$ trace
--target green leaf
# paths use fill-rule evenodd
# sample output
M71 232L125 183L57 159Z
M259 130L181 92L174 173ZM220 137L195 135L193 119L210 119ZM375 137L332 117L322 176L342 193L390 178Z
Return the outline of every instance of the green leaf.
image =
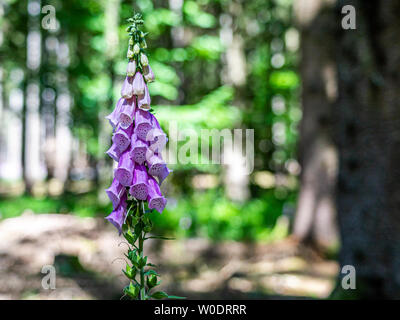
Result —
M144 239L153 239L168 240L175 240L175 238L171 238L160 236L151 236Z
M131 231L132 230L128 230L127 232L123 234L125 238L128 242L128 243L132 245L134 244L136 239L135 238Z
M150 222L150 220L147 215L143 215L141 218L141 220L145 223L143 224L148 225Z
M136 226L136 225L139 221L139 219L137 217L131 216L131 223L132 227Z
M132 212L136 209L137 205L137 201L133 200L128 200L127 202L128 208L129 206L128 213L132 211Z
M186 297L175 296L173 295L168 295L168 298L171 299L186 299Z
M147 263L147 256L144 257L139 259L138 260L138 268L140 269L144 267Z
M130 250L128 253L128 259L132 262L133 266L137 267L138 265L139 256L137 254L136 250Z
M168 295L168 294L162 291L158 291L154 293L150 296L153 298L156 299L162 299L170 297Z
M144 274L146 275L144 276L153 275L159 276L159 274L154 270L147 270Z

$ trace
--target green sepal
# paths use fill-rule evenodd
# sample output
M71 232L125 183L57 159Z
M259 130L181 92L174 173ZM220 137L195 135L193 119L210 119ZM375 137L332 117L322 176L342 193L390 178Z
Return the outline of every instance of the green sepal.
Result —
M132 282L129 285L124 288L124 293L130 297L130 298L135 299L138 297L140 289L139 288L137 285L133 285Z
M143 257L138 259L137 267L140 269L146 266L147 262L147 256Z
M137 271L135 267L134 268L130 267L127 263L126 265L126 270L122 270L125 275L130 279L134 280L137 272Z
M147 233L148 232L150 232L153 228L153 223L149 217L147 216L145 216L144 219L145 226L143 230Z
M146 280L148 288L151 289L156 286L157 286L157 276L153 274L149 275L151 276L148 276Z

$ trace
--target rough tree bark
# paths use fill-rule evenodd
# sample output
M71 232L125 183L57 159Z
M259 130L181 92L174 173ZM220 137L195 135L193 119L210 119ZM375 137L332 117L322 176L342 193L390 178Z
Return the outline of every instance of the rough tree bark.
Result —
M332 119L333 105L337 95L336 68L334 55L335 39L335 14L333 9L334 1L320 0L297 0L294 6L295 18L301 33L301 60L300 71L302 79L302 106L303 116L300 128L299 157L302 168L300 193L293 228L293 235L301 241L323 249L327 249L336 246L338 238L334 190L336 182L337 162L337 154L332 137Z
M340 30L337 44L339 87L339 98L335 114L337 115L336 134L340 157L337 200L342 247L340 259L341 265L353 265L356 270L356 284L358 297L378 298L400 298L400 89L400 40L400 4L399 0L374 1L339 1L338 9L347 4L353 5L356 9L357 17L357 30ZM340 24L341 14L337 9L337 23Z

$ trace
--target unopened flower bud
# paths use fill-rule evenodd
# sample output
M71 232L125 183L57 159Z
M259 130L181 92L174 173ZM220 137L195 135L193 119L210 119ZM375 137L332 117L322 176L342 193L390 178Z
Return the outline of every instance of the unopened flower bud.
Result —
M134 53L132 50L128 49L127 54L127 58L131 59L132 57L133 59Z
M130 38L129 41L129 45L131 46L135 45L134 44L133 38Z
M134 54L138 54L140 52L140 48L138 44L135 44L133 48L133 52Z
M134 60L130 60L132 61L129 61L127 68L127 76L131 77L135 75L136 71L136 61Z
M146 55L142 53L140 59L142 66L148 66L148 59Z
M133 82L133 94L138 95L143 95L145 91L145 82L144 82L142 74L139 72L138 71L135 75Z
M127 76L128 77L126 77L121 89L121 96L126 99L130 99L133 95L133 78L131 78Z

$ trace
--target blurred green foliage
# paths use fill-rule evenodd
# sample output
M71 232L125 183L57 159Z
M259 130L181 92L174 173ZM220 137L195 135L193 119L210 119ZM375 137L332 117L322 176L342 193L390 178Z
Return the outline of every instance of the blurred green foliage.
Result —
M284 238L287 234L288 230L286 224L280 225L276 224L277 220L281 215L284 203L276 199L272 191L265 193L262 197L254 199L242 204L228 200L220 190L210 190L206 192L193 194L191 196L178 199L169 199L174 202L168 206L164 214L153 213L156 229L164 232L168 231L179 236L199 236L208 237L215 240L225 240L229 239L238 240L276 240Z
M59 213L66 214L71 213L81 217L91 217L103 215L103 212L111 210L111 205L102 205L98 200L97 192L92 192L81 195L66 192L62 196L56 197L44 197L22 196L18 197L18 201L14 198L7 198L5 197L1 198L0 219L15 217L25 212L41 214L46 213Z
M104 188L99 179L99 163L111 163L104 154L111 142L103 143L99 136L110 131L103 117L114 108L125 72L127 40L125 29L127 18L131 16L134 8L144 14L145 29L149 32L147 43L150 63L157 79L150 86L153 108L163 127L168 132L168 122L177 121L180 129L191 129L198 133L201 129L250 128L255 130L255 171L267 171L277 174L293 175L288 170L288 163L296 158L297 125L301 117L298 101L299 79L296 68L298 56L296 45L296 31L292 26L291 0L264 0L242 1L215 0L183 1L182 8L170 8L167 1L155 0L117 1L119 22L115 31L107 21L108 1L48 0L46 4L54 5L60 28L56 32L41 29L43 45L53 37L68 44L69 64L61 67L57 62L58 51L45 50L39 74L42 89L51 88L57 92L61 89L57 79L62 75L67 77L68 88L73 100L70 123L73 134L84 145L94 172L98 190L102 193ZM280 185L264 189L250 180L250 199L244 203L227 199L221 178L216 186L202 192L194 188L191 182L195 174L208 173L219 177L223 174L221 166L184 164L174 166L174 172L167 180L169 203L163 215L154 214L157 228L182 236L202 235L215 239L270 239L285 235L285 230L275 224L285 209L293 207L297 191ZM57 198L41 198L23 197L1 200L1 213L3 218L17 215L28 208L38 213L51 212L72 212L81 216L106 215L111 206L99 204L97 192L80 195L66 194ZM6 0L4 21L2 27L6 35L0 49L6 78L16 67L25 70L27 17L27 0L16 1ZM227 57L231 52L224 32L231 35L233 43L239 43L244 65L244 82L238 84L232 79L226 81ZM110 48L106 40L108 32L115 32L119 40L118 46ZM22 87L23 83L11 83L5 89L10 91L12 86ZM88 179L88 177L69 177L73 179Z

